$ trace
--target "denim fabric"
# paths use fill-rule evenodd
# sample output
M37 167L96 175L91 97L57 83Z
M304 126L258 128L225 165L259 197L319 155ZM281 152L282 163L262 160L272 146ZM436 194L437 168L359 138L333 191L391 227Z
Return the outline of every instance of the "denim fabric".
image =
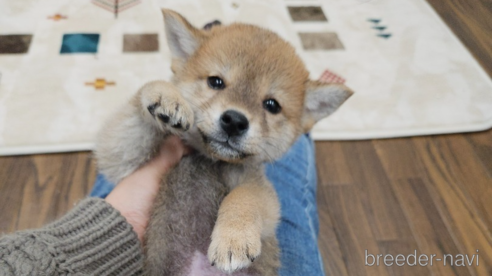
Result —
M285 155L277 161L267 165L266 170L267 176L275 187L281 204L281 221L277 230L277 236L281 250L281 262L282 266L279 272L280 276L304 275L315 276L324 275L323 265L317 242L319 230L319 225L316 201L316 189L317 183L316 174L314 144L308 135L302 135Z
M91 191L89 196L92 197L106 198L106 197L113 189L115 185L107 180L102 174L98 174L95 181L94 185Z
M302 275L317 276L324 275L323 266L317 243L319 225L316 201L316 187L317 183L314 150L314 145L308 135L302 135L285 155L279 160L266 166L266 174L275 187L281 204L281 221L277 230L277 235L281 251L281 262L282 266L279 272L280 276L293 276ZM114 186L101 175L98 175L90 196L105 198Z

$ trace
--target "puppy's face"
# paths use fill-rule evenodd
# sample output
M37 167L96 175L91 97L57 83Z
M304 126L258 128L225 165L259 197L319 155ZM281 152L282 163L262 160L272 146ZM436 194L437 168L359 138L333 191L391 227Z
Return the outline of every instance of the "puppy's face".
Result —
M185 134L185 139L203 153L213 158L229 162L255 162L272 161L284 154L300 134L309 130L316 121L334 112L352 93L346 87L338 85L330 85L309 81L308 73L293 47L271 32L254 26L242 24L234 24L227 26L217 26L205 31L196 29L177 13L163 9L167 37L173 58L172 68L175 74L174 81L184 97L193 108L195 117L195 125Z

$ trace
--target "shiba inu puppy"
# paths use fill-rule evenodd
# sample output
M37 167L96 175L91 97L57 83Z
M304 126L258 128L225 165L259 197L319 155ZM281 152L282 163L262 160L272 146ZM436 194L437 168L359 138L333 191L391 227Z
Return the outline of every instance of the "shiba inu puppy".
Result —
M162 141L169 135L178 135L196 151L185 158L163 179L146 234L144 272L149 275L221 275L229 272L235 275L276 275L280 264L275 229L279 220L280 208L276 193L264 174L263 163L275 160L283 155L302 133L309 131L316 122L334 112L352 93L346 86L322 83L308 80L308 73L293 47L272 32L252 25L238 24L214 26L204 30L197 29L179 14L169 10L163 10L167 39L172 55L172 68L174 76L171 82L157 81L144 85L129 103L109 120L99 136L95 151L100 171L115 184L153 157Z

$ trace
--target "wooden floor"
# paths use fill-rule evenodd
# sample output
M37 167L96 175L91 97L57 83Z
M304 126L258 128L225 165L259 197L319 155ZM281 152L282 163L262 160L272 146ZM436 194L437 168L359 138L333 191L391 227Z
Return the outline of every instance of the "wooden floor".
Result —
M319 179L318 201L320 216L320 245L323 255L327 275L373 275L377 276L394 275L492 275L492 130L482 133L447 135L398 139L346 142L316 142ZM61 216L89 191L95 177L95 167L90 152L42 155L0 158L0 232L9 232L19 229L38 227ZM492 7L490 0L428 0L477 58L492 77ZM445 254L458 254L479 255L479 265L460 267L435 263L431 266L365 266L365 249L370 254L409 254L417 250L419 254L436 254L439 259Z

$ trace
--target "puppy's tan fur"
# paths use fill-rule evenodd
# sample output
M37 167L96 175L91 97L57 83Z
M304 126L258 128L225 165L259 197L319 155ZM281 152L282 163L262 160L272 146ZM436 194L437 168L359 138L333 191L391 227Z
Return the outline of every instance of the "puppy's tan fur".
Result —
M353 93L343 85L324 84L308 80L308 73L293 47L268 30L245 24L217 26L207 31L196 29L177 13L163 9L167 37L173 58L172 65L174 76L172 83L157 81L144 85L129 104L122 109L106 124L98 139L96 150L99 168L108 179L116 183L153 157L163 139L170 134L179 135L187 143L196 149L196 153L186 157L163 181L147 232L145 272L150 275L187 275L196 253L206 254L213 267L208 267L212 274L221 271L265 275L275 275L279 265L275 229L279 219L280 207L273 187L265 177L263 163L281 157L301 133L308 131L316 122L334 112ZM227 137L220 128L219 118L227 109L242 113L249 120L249 130L240 137ZM209 76L218 76L224 80L225 88L219 91L210 88L206 82ZM263 101L274 98L281 106L281 113L273 114L264 109Z

